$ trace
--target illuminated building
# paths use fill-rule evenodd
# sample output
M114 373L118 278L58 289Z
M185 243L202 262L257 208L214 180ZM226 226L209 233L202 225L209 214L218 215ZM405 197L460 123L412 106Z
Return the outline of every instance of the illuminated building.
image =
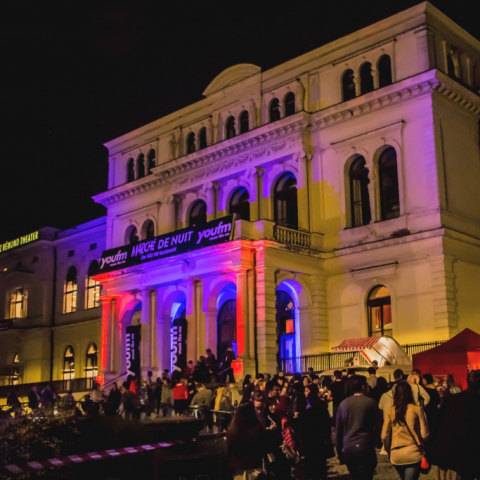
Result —
M219 356L231 342L238 355L236 373L274 372L278 366L299 370L298 357L326 352L348 338L390 334L401 344L445 340L467 327L479 331L480 296L476 292L476 280L480 275L480 168L479 135L480 43L426 2L264 72L252 64L235 65L222 72L205 88L203 100L106 143L109 153L108 189L94 198L107 208L105 250L95 279L103 284L99 375L108 381L127 373L126 345L140 334L140 374L171 367L172 325L186 327L186 342L181 342L175 329L175 349L186 347L185 359L195 360L209 348ZM231 238L221 237L215 245L188 244L207 228L216 229L229 224L230 214L236 214ZM73 296L66 282L65 298Z
M47 226L29 236L20 237L19 241L6 242L11 248L2 248L0 255L0 309L2 316L0 323L0 385L5 385L62 380L89 379L65 384L77 390L90 386L98 371L98 352L101 336L100 285L92 277L98 270L98 260L105 247L105 218L100 218L70 229L62 231Z
M480 188L479 127L480 43L429 4L421 4L267 71L248 63L223 70L204 91L205 99L105 144L109 150L109 190L94 198L107 208L107 247L114 256L118 247L237 213L233 241L128 267L118 265L98 277L104 287L101 367L106 379L126 372L125 335L129 325L141 325L141 372L170 367L170 327L175 317L184 315L187 322L187 359L195 359L209 348L219 354L232 341L239 356L237 372L276 371L278 359L325 352L346 338L388 333L402 343L447 339L465 327L478 328L479 298L470 282L480 275Z

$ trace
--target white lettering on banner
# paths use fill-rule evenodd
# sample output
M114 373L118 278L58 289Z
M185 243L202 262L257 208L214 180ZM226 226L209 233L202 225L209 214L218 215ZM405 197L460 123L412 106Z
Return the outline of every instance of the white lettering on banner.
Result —
M127 374L131 374L134 375L134 372L131 371L131 345L132 347L131 334L127 332L126 337L126 360Z
M157 240L156 238L152 240L147 242L143 242L133 247L131 256L134 257L138 255L138 254L142 255L151 251L155 250L156 246L156 242Z
M178 357L177 359L178 347L178 329L177 325L172 327L171 338L171 358L172 368L175 370L180 372L182 370L176 365L177 363Z
M231 224L225 224L221 221L217 227L213 228L206 229L201 231L199 231L199 237L197 241L197 245L201 242L202 238L207 238L212 237L212 239L217 238L218 235L222 234L222 236L224 236L223 234L230 233L231 229Z
M116 255L112 255L101 259L101 265L100 269L104 269L105 264L111 265L109 264L115 265L119 262L124 261L126 260L128 256L127 252L122 253L120 249Z

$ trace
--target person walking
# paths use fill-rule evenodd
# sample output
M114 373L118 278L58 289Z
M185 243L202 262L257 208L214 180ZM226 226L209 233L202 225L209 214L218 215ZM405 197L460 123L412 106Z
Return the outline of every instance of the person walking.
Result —
M354 375L349 379L352 395L344 400L339 406L336 421L336 440L337 454L341 463L345 463L353 480L372 480L377 462L375 446L377 415L377 407L375 401L365 395L366 385L366 377Z
M164 417L172 416L174 409L174 397L171 380L167 377L161 387L160 400L158 411L158 415L160 415L160 408Z
M300 435L302 442L303 448L305 472L307 480L327 480L327 459L335 456L331 439L331 435L330 418L326 404L319 399L318 394L311 392L307 396L307 407L305 411L300 414L299 423Z
M421 463L424 452L424 442L428 434L428 432L425 416L420 406L416 405L414 399L411 384L404 382L396 386L394 398L394 404L386 414L382 434L382 439L385 444L389 444L390 454L390 461L395 467L402 480L418 480L421 469Z
M407 376L407 381L411 386L413 396L415 404L420 406L424 408L429 404L430 398L428 394L420 383L420 375L416 372L412 372Z
M369 367L368 370L369 378L368 376L367 382L370 392L374 389L377 384L376 369L373 367Z
M335 425L337 412L340 404L345 398L345 384L343 380L343 376L342 371L338 370L334 370L335 381L328 386L328 390L327 401L332 402L333 409L333 413L332 420L334 427Z
M227 456L230 462L233 474L234 480L242 480L257 472L262 472L265 457L268 453L266 433L265 429L257 417L254 405L250 402L238 407L227 431L226 441L227 447Z
M461 390L455 383L455 379L453 374L448 374L446 379L445 384L443 391L443 399L444 403L450 396L457 394L461 392Z

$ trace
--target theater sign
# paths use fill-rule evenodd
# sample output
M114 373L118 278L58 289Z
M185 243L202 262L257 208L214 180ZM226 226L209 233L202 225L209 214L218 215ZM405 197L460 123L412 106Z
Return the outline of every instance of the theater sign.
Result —
M206 247L221 244L231 240L233 233L233 214L196 226L190 227L155 237L152 239L139 241L138 243L115 248L103 252L100 262L100 273L105 273L142 264L151 261L189 252Z

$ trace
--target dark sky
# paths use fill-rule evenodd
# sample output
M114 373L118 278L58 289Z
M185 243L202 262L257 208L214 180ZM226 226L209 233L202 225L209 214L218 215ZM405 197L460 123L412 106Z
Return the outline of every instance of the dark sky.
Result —
M105 190L107 185L107 151L103 143L200 99L202 91L216 75L229 66L239 63L253 63L265 70L416 4L419 0L366 0L361 2L349 0L291 2L287 9L284 2L262 1L251 2L135 1L85 2L21 1L2 2L0 9L1 72L2 80L0 111L3 121L0 155L0 241L16 237L47 225L65 229L105 214L105 210L91 200L91 196ZM434 0L433 4L475 36L480 39L480 24L468 1Z

